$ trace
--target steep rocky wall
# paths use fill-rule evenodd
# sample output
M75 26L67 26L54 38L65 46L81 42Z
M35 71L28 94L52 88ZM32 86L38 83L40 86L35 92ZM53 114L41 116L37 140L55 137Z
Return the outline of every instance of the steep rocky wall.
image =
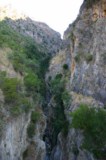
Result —
M99 107L103 108L106 103L106 62L105 64L106 58L106 44L105 46L106 40L106 17L105 12L106 2L103 0L98 0L96 1L90 1L89 0L90 4L86 3L89 1L85 1L81 7L80 12L77 18L74 23L69 25L68 29L64 32L64 42L65 40L64 50L60 51L60 53L52 59L50 64L49 71L47 75L47 80L51 75L51 79L54 79L56 75L61 73L67 80L65 86L70 95L71 103L68 107L64 109L65 114L70 125L72 120L70 114L72 112L79 107L80 104L87 104L88 106ZM69 128L68 135L64 138L63 134L59 133L57 141L57 145L53 149L51 153L52 160L94 160L96 159L93 154L81 148L81 145L83 140L83 136L81 132L77 130ZM49 110L51 114L55 106L54 94L49 105ZM63 64L67 64L69 68L68 72L64 74Z
M17 51L17 55L19 56L20 50L19 52L17 48L13 49L10 44L9 46L8 44L11 40L10 39L15 38L17 40L13 42L15 46L17 43L18 36L14 34L11 30L12 29L8 30L8 27L4 23L2 27L2 21L0 24L0 34L2 38L1 37L0 46L0 160L26 160L30 159L34 160L36 159L43 160L45 155L45 144L43 140L43 134L46 126L46 119L41 109L41 100L38 104L37 97L35 101L32 100L32 95L33 94L29 95L29 90L26 95L26 92L24 80L24 75L23 75L18 71L16 71L14 67L10 57L14 57L14 52ZM11 82L14 79L16 83L18 79L18 82L19 80L21 84L21 88L20 97L18 93L18 95L16 99L10 96L10 94L14 95L19 92L18 91L18 86L16 86L14 91L12 90L14 87L13 81ZM35 119L36 117L36 112L38 117L39 113L40 115L39 120L35 122L36 121L32 122L31 117L33 111L35 114ZM29 129L33 132L33 137L29 137L28 130L29 126L30 126L33 125L33 128ZM10 97L10 101L6 102L6 94ZM21 98L24 98L22 103L19 102ZM29 107L31 108L27 108L30 100L31 104ZM23 37L23 40L20 39L20 42L25 42ZM22 106L23 110L20 111L16 109L21 109ZM16 108L15 113L11 112ZM27 111L24 110L24 107L28 109ZM37 62L34 62L35 66L34 65L35 68ZM24 70L24 73L27 74L26 70ZM6 37L4 35L3 30L4 30ZM9 34L11 31L11 38ZM18 48L20 45L18 42ZM29 54L32 54L31 50ZM14 103L14 100L16 100L16 103ZM20 103L20 106L16 105ZM5 85L5 80L7 80ZM20 36L19 32L18 35ZM10 82L9 84L8 81L10 81ZM25 95L22 94L25 93ZM22 47L23 49L23 44ZM21 54L22 56L22 51ZM44 59L44 54L43 57ZM25 56L24 59L25 61ZM5 92L4 90L5 87Z
M71 25L69 27L66 31L64 36L67 40L67 36L70 42L71 65L71 76L70 83L72 90L78 93L81 93L85 95L92 96L98 100L99 100L104 103L106 103L106 76L105 78L106 72L106 67L105 60L106 54L105 52L106 48L105 44L106 40L105 32L106 34L106 29L105 24L106 26L106 21L104 12L106 5L105 6L105 1L101 0L96 3L90 8L86 9L86 3L83 4L81 8L80 13L76 21Z
M29 143L30 142L28 146L27 145L26 150L24 150L23 156L22 160L39 160L37 159L42 160L44 160L45 155L46 151L45 142L43 141L43 137L44 131L46 127L46 118L40 109L39 111L41 114L41 116L39 120L35 125L35 134L32 139L29 139Z
M27 135L27 128L30 121L30 112L28 115L24 115L26 114L20 116L14 120L15 119L12 119L8 120L8 124L6 126L4 131L3 132L3 136L1 141L0 142L0 159L3 160L16 160L20 159L20 160L22 159L22 155L24 151L27 147L28 146Z
M31 160L29 159L34 160L40 159L38 160L43 160L43 159L45 155L45 144L43 140L42 139L45 127L45 118L43 115L37 124L35 124L35 131L36 133L34 137L31 141L32 141L32 144L28 138L27 131L28 126L30 122L30 118L31 112L28 114L23 114L17 118L16 119L12 119L8 120L8 122L5 127L3 133L2 139L0 141L0 159L3 160ZM26 156L25 154L26 151Z

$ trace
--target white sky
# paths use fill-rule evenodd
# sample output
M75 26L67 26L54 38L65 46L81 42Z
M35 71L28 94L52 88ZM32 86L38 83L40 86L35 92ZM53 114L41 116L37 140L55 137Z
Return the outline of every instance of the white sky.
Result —
M69 24L73 22L78 14L79 13L79 9L83 1L84 0L0 0L0 3L7 3L11 2L14 6L22 11L23 11L28 15L37 21L41 21L44 22L50 26L50 27L59 32L60 32L62 35L64 31L65 31Z

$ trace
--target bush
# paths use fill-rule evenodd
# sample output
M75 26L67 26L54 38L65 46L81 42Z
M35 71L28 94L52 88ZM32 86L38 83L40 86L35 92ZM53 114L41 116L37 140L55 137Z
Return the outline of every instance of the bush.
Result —
M64 81L63 77L61 73L59 74L57 74L54 79L50 81L51 92L53 97L54 97L55 103L55 107L53 107L53 117L51 119L51 124L53 131L52 138L53 146L55 146L57 141L57 137L60 132L62 132L65 137L67 136L68 130L69 125L66 119L64 112L64 105L62 97L65 93L65 79Z
M31 115L31 120L34 124L35 123L39 120L41 115L39 114L41 113L33 111Z
M69 122L68 121L64 119L62 130L63 136L66 137L68 133L69 129Z
M35 132L35 124L34 123L30 123L27 129L27 133L29 138L32 138L34 136Z
M26 149L23 153L23 160L25 160L28 156L28 149Z
M53 80L51 80L51 88L52 92L55 96L59 96L61 93L62 95L62 93L64 90L64 80L62 78L61 74L57 74Z
M25 36L22 35L7 25L6 21L2 21L1 23L0 21L0 45L1 47L10 48L11 50L7 57L11 62L13 66L15 71L20 73L22 77L23 80L24 78L24 84L21 84L19 80L15 78L8 78L6 77L6 73L0 72L0 88L2 89L5 99L5 109L7 109L11 114L16 116L17 115L23 112L23 111L28 112L30 108L32 108L30 101L36 102L36 104L40 104L43 103L44 98L45 94L45 82L44 77L49 64L50 56L47 55L49 54L45 54L45 49L40 46L41 45L36 44L32 38ZM25 88L24 86L25 83Z
M82 147L88 150L94 154L97 158L102 158L106 157L106 125L106 111L104 109L90 108L86 105L82 104L78 109L71 114L72 118L72 123L71 127L78 129L78 128L83 130L84 136L84 141Z
M11 49L11 52L8 57L9 59L12 63L15 71L20 73L22 76L26 75L24 78L24 84L26 85L26 89L25 92L27 92L26 96L32 96L33 100L35 100L35 96L38 97L37 94L39 94L44 97L45 95L45 84L44 77L49 64L50 56L49 57L46 53L45 55L45 49L40 46L41 45L36 44L32 38L24 36L20 34L7 25L8 24L4 21L3 21L1 22L0 23L0 46L3 47L7 47ZM0 79L0 86L3 81L3 80ZM15 97L15 93L14 95L10 95L14 97ZM18 106L17 103L16 106ZM11 99L10 101L12 102Z
M21 110L20 106L14 106L12 107L11 107L10 111L13 116L19 116L17 115L21 114Z
M79 54L77 54L74 58L77 63L79 63L81 58L81 55Z
M33 73L27 73L29 74L24 77L24 81L27 91L32 92L30 91L35 91L33 92L38 91L39 91L41 83L41 82L37 75Z
M27 114L29 110L32 109L33 106L32 106L30 101L27 97L23 96L24 97L20 97L19 102L18 102L21 109L21 110L26 112Z
M35 127L36 123L39 119L40 117L40 113L35 111L34 110L31 114L31 120L29 125L27 129L27 133L29 138L32 138L34 136L35 132Z
M55 78L56 79L61 79L62 78L62 74L60 73L56 75Z
M26 93L22 92L22 85L20 81L16 78L8 78L6 77L6 73L4 72L0 72L0 87L2 90L5 98L5 102L7 104L4 106L8 105L8 108L11 114L14 116L14 115L17 116L23 112L23 111L28 112L29 110L30 108L31 110L32 106L28 98L24 96L26 95L24 94Z
M89 62L93 60L93 55L89 54L86 56L86 61Z
M2 88L5 98L5 102L8 103L16 103L18 101L19 97L19 93L21 90L21 86L20 81L16 78L5 78L3 83L2 84L1 88Z
M3 83L5 79L6 75L6 72L4 71L0 71L0 88L4 87L3 86Z
M64 64L63 67L64 70L68 70L68 65L66 64Z
M65 90L62 94L62 99L65 107L68 107L70 105L71 101L71 95L69 95L69 93Z

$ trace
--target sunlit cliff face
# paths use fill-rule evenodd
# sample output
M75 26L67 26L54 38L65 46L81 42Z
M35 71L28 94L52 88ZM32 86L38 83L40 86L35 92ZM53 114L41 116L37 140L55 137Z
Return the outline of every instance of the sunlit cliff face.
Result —
M92 17L94 21L100 18L105 17L106 17L106 1L104 0L101 2L101 0L98 4L97 6L97 4L93 6L93 16ZM100 4L99 5L99 3L100 3Z

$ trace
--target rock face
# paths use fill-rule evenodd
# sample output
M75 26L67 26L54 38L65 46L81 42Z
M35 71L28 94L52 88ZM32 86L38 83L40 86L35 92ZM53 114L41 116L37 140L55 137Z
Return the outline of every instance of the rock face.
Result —
M51 78L52 80L57 74L61 74L67 79L66 84L66 88L70 95L71 103L68 107L64 109L65 114L69 123L71 124L71 119L69 113L73 111L81 104L86 104L90 106L100 107L104 107L106 104L106 62L105 64L106 58L106 28L106 1L104 0L91 1L85 0L81 7L80 12L77 18L74 23L69 25L68 29L64 32L64 40L65 42L64 49L59 52L59 54L54 57L51 61L49 69L49 73L47 75L47 80ZM58 135L57 145L53 149L51 153L52 160L95 160L92 153L89 153L88 151L81 149L81 146L83 139L82 133L73 129L69 129L67 137L64 137L60 132ZM52 97L50 101L49 108L49 115L53 110L55 104ZM63 70L63 64L68 64L69 69L66 75Z
M42 113L42 116L38 122L37 123L35 127L35 133L36 133L34 137L33 138L32 142L27 146L26 150L24 150L23 159L24 160L36 160L40 159L38 160L43 160L46 152L45 143L43 140L43 137L44 131L46 127L46 120L44 115Z
M65 37L66 39L69 35L70 36L69 40L70 40L71 67L71 80L70 78L71 86L72 90L78 93L81 93L85 95L91 96L98 100L99 100L104 103L106 103L106 76L105 78L106 72L106 68L105 59L106 55L105 52L106 48L105 44L106 38L105 34L106 32L106 28L104 27L106 22L106 15L104 14L106 5L106 2L101 0L102 1L98 1L91 6L90 8L86 8L86 0L84 3L81 8L80 13L76 21L71 25L69 27L65 32L64 38Z
M43 160L45 153L45 144L43 140L42 141L43 134L45 127L45 118L42 114L42 117L40 121L36 125L36 135L35 135L31 144L29 143L27 133L27 128L30 122L30 118L31 112L28 114L23 114L14 120L10 120L6 126L4 132L4 134L0 142L0 160L36 160L38 159ZM25 157L25 153L27 154L27 158Z
M58 52L58 51L62 46L62 42L60 34L52 29L46 24L41 22L33 21L33 20L22 13L20 13L14 9L13 9L11 5L6 5L8 6L1 6L0 9L0 18L1 20L5 20L7 23L8 24L15 30L26 36L29 36L35 40L35 42L41 45L42 45L43 48L46 49L47 53L51 55L53 55Z
M10 120L10 121L6 126L2 139L0 142L0 159L3 160L13 160L18 159L16 160L20 159L20 160L22 159L22 155L24 151L28 145L27 136L27 132L26 132L28 124L29 124L30 120L30 113L27 115L23 115L18 118L15 120Z

